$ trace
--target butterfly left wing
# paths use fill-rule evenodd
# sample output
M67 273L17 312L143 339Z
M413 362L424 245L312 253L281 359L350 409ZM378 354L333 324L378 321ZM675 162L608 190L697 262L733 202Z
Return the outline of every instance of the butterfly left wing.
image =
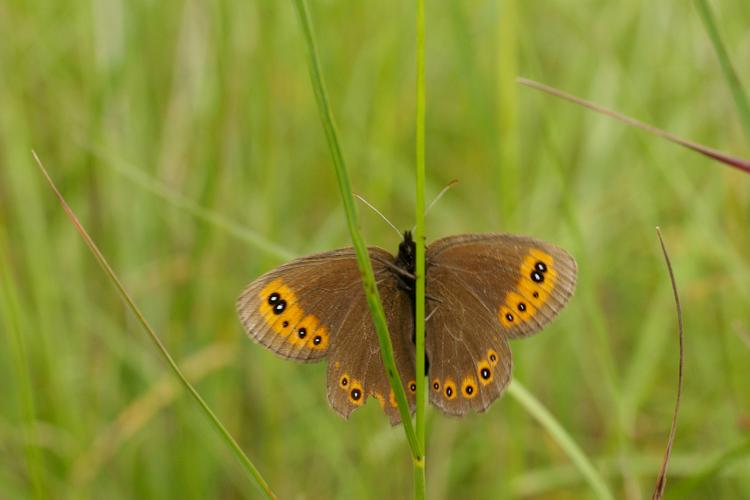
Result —
M575 288L576 264L572 257L558 247L530 238L506 234L477 234L453 236L436 241L427 248L426 292L427 296L426 350L429 362L430 401L448 414L463 415L471 409L482 412L499 396L510 379L512 361L507 339L533 334L552 320L567 301Z
M399 422L399 416L381 360L378 340L370 314L353 249L346 248L300 258L276 268L253 281L238 298L237 307L241 322L252 339L282 357L305 361L315 361L329 357L327 383L329 404L345 418L371 396L377 398L393 424ZM392 272L394 257L384 250L371 246L369 253L385 312L398 369L406 387L412 409L414 404L413 391L409 391L414 375L413 347L411 343L413 328L413 316L410 300L406 292L399 288L397 279Z

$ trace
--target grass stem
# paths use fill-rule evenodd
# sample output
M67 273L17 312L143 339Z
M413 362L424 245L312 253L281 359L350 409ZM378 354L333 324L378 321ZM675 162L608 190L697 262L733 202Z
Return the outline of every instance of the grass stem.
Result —
M425 427L426 400L425 367L425 228L425 61L425 9L424 0L417 0L416 31L416 173L416 198L415 231L416 253L415 335L416 383L416 425L418 444L421 460L415 460L414 468L415 478L415 498L420 499L425 498L425 452L426 448Z
M677 428L677 419L680 409L684 377L684 330L682 308L679 294L670 258L659 227L657 227L656 231L667 268L675 302L678 324L679 351L678 380L675 404L668 441L663 459L652 496L652 500L660 500L663 498L666 485L667 473Z
M48 184L55 194L67 215L95 258L148 335L173 372L193 398L223 439L229 448L233 451L250 478L252 478L265 496L272 499L276 497L260 473L202 397L187 379L121 282L93 240L78 219L52 180L36 153L31 151Z

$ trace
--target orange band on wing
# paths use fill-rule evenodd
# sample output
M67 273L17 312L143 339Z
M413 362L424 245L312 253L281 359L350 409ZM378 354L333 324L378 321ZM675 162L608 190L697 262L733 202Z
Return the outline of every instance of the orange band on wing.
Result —
M280 279L276 279L264 287L259 294L260 303L259 312L268 326L277 334L296 347L322 351L328 348L329 342L329 333L327 328L321 324L319 318L312 314L307 314L298 303L296 294Z
M516 284L514 289L506 294L504 302L498 309L498 317L502 325L508 328L527 321L533 317L539 308L545 305L555 287L557 275L552 256L539 249L531 249L523 261L519 269L521 276Z

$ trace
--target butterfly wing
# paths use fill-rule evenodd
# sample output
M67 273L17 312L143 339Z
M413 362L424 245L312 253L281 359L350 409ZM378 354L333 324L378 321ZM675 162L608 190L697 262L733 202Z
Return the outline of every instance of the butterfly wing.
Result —
M329 361L327 375L328 397L331 407L345 418L371 396L377 398L392 423L399 422L399 417L381 359L378 339L370 314L353 249L347 248L296 259L265 274L249 284L237 301L237 308L241 322L252 339L282 357L305 361L315 361L327 356ZM397 276L393 273L393 256L380 248L370 248L369 252L389 328L398 370L403 381L410 382L414 376L413 348L411 342L414 325L412 308L408 294L399 288ZM407 392L413 409L414 397L407 383Z
M368 396L375 397L393 425L400 423L400 416L394 394L386 375L381 355L380 347L358 272L356 285L346 294L352 298L351 313L341 323L341 333L332 344L328 368L328 398L331 406L346 419L352 411L363 404ZM414 315L411 300L406 292L399 288L398 280L390 270L376 267L375 271L381 300L385 312L395 360L409 402L410 412L414 412L416 386L414 380L415 372L413 336L414 328Z
M576 276L576 264L573 258L560 248L528 237L505 234L477 234L453 236L436 241L428 247L426 283L427 301L426 350L429 361L430 401L448 414L463 415L471 409L482 412L499 396L510 379L512 361L507 339L533 334L553 319L574 292Z

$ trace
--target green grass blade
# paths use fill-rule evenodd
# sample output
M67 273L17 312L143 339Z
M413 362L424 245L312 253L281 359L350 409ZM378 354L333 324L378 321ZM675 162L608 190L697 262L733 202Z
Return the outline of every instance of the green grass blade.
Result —
M603 478L583 451L563 427L547 409L518 381L512 380L507 389L507 393L523 406L525 410L545 428L550 435L566 453L589 484L598 498L608 500L615 500L613 495Z
M746 93L741 83L722 40L711 10L707 0L696 0L695 2L700 16L718 58L725 79L731 90L739 117L743 127L749 146L750 144L750 104Z
M421 454L412 422L403 385L396 365L386 319L375 280L367 248L357 226L357 214L348 174L338 139L331 108L329 104L318 57L310 16L304 0L294 0L295 5L304 35L311 81L321 116L322 125L325 133L332 159L351 237L363 283L368 304L379 340L382 358L390 384L394 392L408 442L415 460L421 459Z
M415 499L425 499L425 462L426 448L425 425L426 400L425 365L425 197L424 193L425 189L425 9L424 0L417 0L416 31L416 173L416 223L415 227L416 259L415 341L416 345L416 427L420 458L414 461L415 485Z
M233 451L250 478L254 480L257 485L267 498L276 499L274 494L260 473L225 427L185 376L123 285L107 261L65 200L59 191L41 162L35 152L32 153L43 175L56 196L67 215L106 274L137 319L186 390L190 393L228 446Z

